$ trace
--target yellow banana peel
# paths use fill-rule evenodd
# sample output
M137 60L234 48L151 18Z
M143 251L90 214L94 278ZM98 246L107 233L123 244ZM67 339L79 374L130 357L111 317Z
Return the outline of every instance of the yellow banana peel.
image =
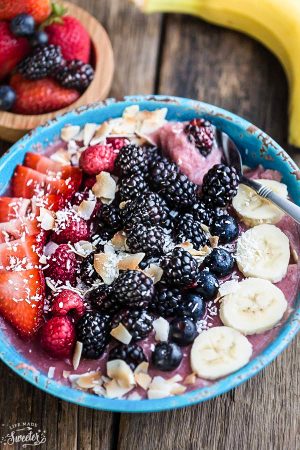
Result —
M201 18L211 23L229 28L245 33L259 41L275 54L283 66L288 80L290 93L289 104L289 143L300 148L300 0L181 0L132 0L143 12L169 12L190 14Z

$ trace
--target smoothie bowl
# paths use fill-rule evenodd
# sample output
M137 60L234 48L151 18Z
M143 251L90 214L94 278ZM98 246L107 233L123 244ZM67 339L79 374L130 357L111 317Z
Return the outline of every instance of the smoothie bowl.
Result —
M228 134L237 143L242 155L245 174L274 189L278 194L297 202L300 194L299 169L283 150L270 138L254 126L230 113L205 103L172 97L130 97L118 102L112 100L68 113L35 130L16 144L0 160L0 311L1 359L19 375L41 389L65 400L97 409L132 412L159 411L198 403L228 391L254 375L276 357L294 337L299 328L299 227L292 219L239 183L239 176L233 168L225 165L214 136L216 127Z

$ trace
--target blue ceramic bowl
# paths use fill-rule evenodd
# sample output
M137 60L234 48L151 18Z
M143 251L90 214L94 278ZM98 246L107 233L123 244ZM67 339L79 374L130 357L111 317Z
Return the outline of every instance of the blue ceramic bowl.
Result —
M266 167L279 170L283 176L283 182L287 184L291 196L300 204L300 171L296 165L278 144L256 127L239 117L219 108L200 102L181 98L160 96L136 97L127 97L122 101L109 100L70 112L34 130L14 145L0 160L0 195L5 191L16 165L22 162L25 153L33 148L35 144L41 144L45 147L59 136L61 128L70 123L82 125L86 122L101 122L107 119L120 116L126 106L133 104L139 104L140 108L152 110L164 107L168 107L168 119L183 121L190 120L196 116L206 118L233 138L238 145L242 153L244 163L252 167L261 164ZM284 349L297 333L300 327L300 297L298 297L294 311L282 328L274 341L261 353L240 370L208 387L198 389L182 395L158 400L141 400L137 401L114 399L107 399L75 390L59 383L43 374L38 374L31 370L26 369L24 363L31 364L5 339L5 331L0 330L1 347L0 358L5 363L20 376L42 390L64 400L95 409L124 412L148 412L159 411L192 405L210 399L234 388L256 374L274 359Z

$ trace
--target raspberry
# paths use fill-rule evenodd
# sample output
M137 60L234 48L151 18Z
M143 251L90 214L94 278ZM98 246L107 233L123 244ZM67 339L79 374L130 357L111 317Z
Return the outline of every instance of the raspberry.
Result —
M82 154L79 161L79 164L83 171L89 175L96 175L103 171L112 172L114 168L114 163L117 156L117 152L113 148L111 145L104 145L99 144L88 147Z
M63 282L69 281L72 286L76 281L77 260L75 255L67 244L62 244L57 247L54 253L49 256L48 264L45 269L45 276L51 278L54 282L59 281Z
M73 316L76 321L85 313L85 306L81 297L76 293L72 291L68 290L64 290L54 297L52 304L51 311L54 316L66 316L69 314Z
M110 144L113 148L115 150L120 150L129 143L128 139L124 138L116 138L110 137L108 138L107 139L107 144Z
M51 238L54 242L59 243L67 243L65 242L75 243L81 240L89 240L90 234L90 230L88 225L86 221L73 213L72 217L69 212L65 210L57 211L57 225L55 230L52 234Z
M70 357L76 340L75 331L74 327L69 318L65 317L53 317L47 322L42 326L41 333L40 343L43 349L47 352L52 356L58 358L63 358Z

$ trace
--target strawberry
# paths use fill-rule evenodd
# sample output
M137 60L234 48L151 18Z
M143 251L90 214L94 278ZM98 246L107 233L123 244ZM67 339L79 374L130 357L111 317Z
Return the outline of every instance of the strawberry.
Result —
M98 144L89 147L83 151L80 157L79 164L83 171L89 175L96 175L103 171L113 172L115 160L117 156L117 152L113 148L111 145L106 145Z
M88 63L90 58L91 43L89 34L77 18L70 16L63 16L65 11L58 11L58 15L54 13L53 23L51 23L51 16L49 20L50 25L46 26L45 30L48 35L48 40L49 44L60 46L63 56L67 60L80 60L85 63Z
M30 199L18 198L4 197L0 197L0 222L7 222L13 219L25 216L27 212L30 207Z
M41 329L41 337L40 342L43 349L52 356L58 358L63 358L70 357L72 353L76 340L76 336L74 327L69 318L65 317L52 317L49 321L45 323Z
M57 195L51 194L47 194L41 197L33 197L31 201L31 206L32 212L34 216L39 216L40 214L40 207L42 207L55 212L63 208L65 202L64 198Z
M50 175L57 174L63 179L71 178L74 184L74 189L78 192L81 182L82 178L82 174L80 169L76 167L72 167L71 165L64 165L60 163L53 161L52 159L37 153L28 152L25 157L24 165L41 173Z
M75 254L71 251L70 247L66 244L60 244L56 249L54 253L49 256L48 264L45 269L45 276L50 278L56 282L60 281L63 283L69 281L71 285L75 283L76 279L76 273L78 266Z
M11 77L10 85L15 91L17 97L13 107L13 112L20 114L41 114L58 110L68 106L79 98L80 94L78 91L61 87L57 82L49 78L46 78L38 80L28 80L24 78L20 74L16 74Z
M37 23L40 23L47 19L51 11L50 4L50 0L0 0L0 20L10 20L19 14L26 13L32 15Z
M44 301L44 292L45 288L44 277L41 271L37 269L30 269L32 270L17 271L13 272L7 271L0 271L0 312L3 317L15 327L24 338L30 338L35 334L40 324Z
M82 298L76 293L72 291L68 290L62 290L58 295L53 298L51 309L52 314L56 316L65 316L69 314L77 320L84 314L86 309Z
M14 219L7 222L0 223L0 243L6 242L8 238L11 240L20 239L24 234L28 236L34 236L41 235L39 239L41 243L43 241L42 237L44 234L41 230L39 222L31 217L22 217L24 218Z
M71 179L64 180L51 177L24 166L18 165L15 170L12 180L11 189L12 187L12 196L19 197L30 198L39 193L43 193L61 195L65 196L67 198L71 197L75 192L75 188Z
M35 236L30 236L25 239L21 239L12 241L8 243L0 244L0 270L15 271L23 270L27 269L38 268L41 248L39 243L37 243Z
M17 37L12 34L9 28L9 24L5 22L0 22L0 80L10 73L22 59L26 57L30 50L30 46L27 39L22 37ZM0 18L1 14L2 0L0 2Z

